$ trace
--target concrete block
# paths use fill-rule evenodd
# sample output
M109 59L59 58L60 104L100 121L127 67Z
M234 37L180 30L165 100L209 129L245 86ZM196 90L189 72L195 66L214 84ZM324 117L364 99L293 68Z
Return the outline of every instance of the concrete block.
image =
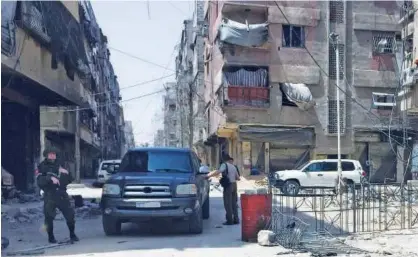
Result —
M272 246L276 245L275 240L276 234L273 232L269 230L262 230L258 232L257 241L259 245L264 246Z

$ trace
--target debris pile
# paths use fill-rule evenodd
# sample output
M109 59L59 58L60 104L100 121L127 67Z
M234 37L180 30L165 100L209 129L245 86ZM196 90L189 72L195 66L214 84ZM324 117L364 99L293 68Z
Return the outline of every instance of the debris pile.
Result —
M9 209L3 212L2 213L2 219L12 225L16 224L27 223L32 223L39 220L43 218L43 212L42 207L38 207L26 208L22 207L20 208L7 208Z
M264 178L261 180L255 181L255 185L259 187L268 187L269 182L267 177L265 178Z

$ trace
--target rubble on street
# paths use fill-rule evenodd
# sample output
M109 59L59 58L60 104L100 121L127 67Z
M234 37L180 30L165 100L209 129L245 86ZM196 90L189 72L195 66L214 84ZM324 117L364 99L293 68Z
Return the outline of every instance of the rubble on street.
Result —
M14 227L21 226L21 224L26 224L35 222L43 219L43 202L39 202L28 206L20 205L22 204L4 205L2 207L2 223L6 222L6 223L10 224L12 228ZM83 206L75 209L76 219L88 219L96 217L101 215L101 212L99 204L85 201ZM57 220L65 220L62 214L58 209L56 219Z

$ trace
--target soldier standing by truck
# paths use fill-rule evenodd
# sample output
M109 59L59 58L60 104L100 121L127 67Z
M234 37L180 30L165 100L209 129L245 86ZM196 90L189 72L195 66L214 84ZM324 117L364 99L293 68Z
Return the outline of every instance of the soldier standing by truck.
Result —
M56 209L58 209L62 212L67 224L70 234L70 240L73 242L79 240L75 233L75 215L73 207L71 205L70 198L66 191L67 185L72 182L72 178L68 171L64 169L57 163L56 158L57 151L53 149L48 149L44 151L45 160L40 163L38 169L37 182L39 187L44 191L44 208L45 224L48 235L48 239L50 243L57 243L53 231L53 223L56 213Z
M232 225L239 224L238 207L238 196L237 183L240 179L240 174L238 168L234 163L234 159L228 155L223 156L223 162L218 170L210 172L207 176L208 179L215 176L222 175L220 183L223 188L223 198L224 206L226 213L226 221L223 225Z

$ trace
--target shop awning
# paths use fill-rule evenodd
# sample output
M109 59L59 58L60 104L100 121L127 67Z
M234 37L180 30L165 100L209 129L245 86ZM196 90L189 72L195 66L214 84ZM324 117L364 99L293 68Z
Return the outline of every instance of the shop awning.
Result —
M258 125L240 125L238 128L238 136L241 141L268 142L276 142L282 145L292 145L307 146L314 145L315 139L314 137L315 133L313 127L288 127L280 126Z

